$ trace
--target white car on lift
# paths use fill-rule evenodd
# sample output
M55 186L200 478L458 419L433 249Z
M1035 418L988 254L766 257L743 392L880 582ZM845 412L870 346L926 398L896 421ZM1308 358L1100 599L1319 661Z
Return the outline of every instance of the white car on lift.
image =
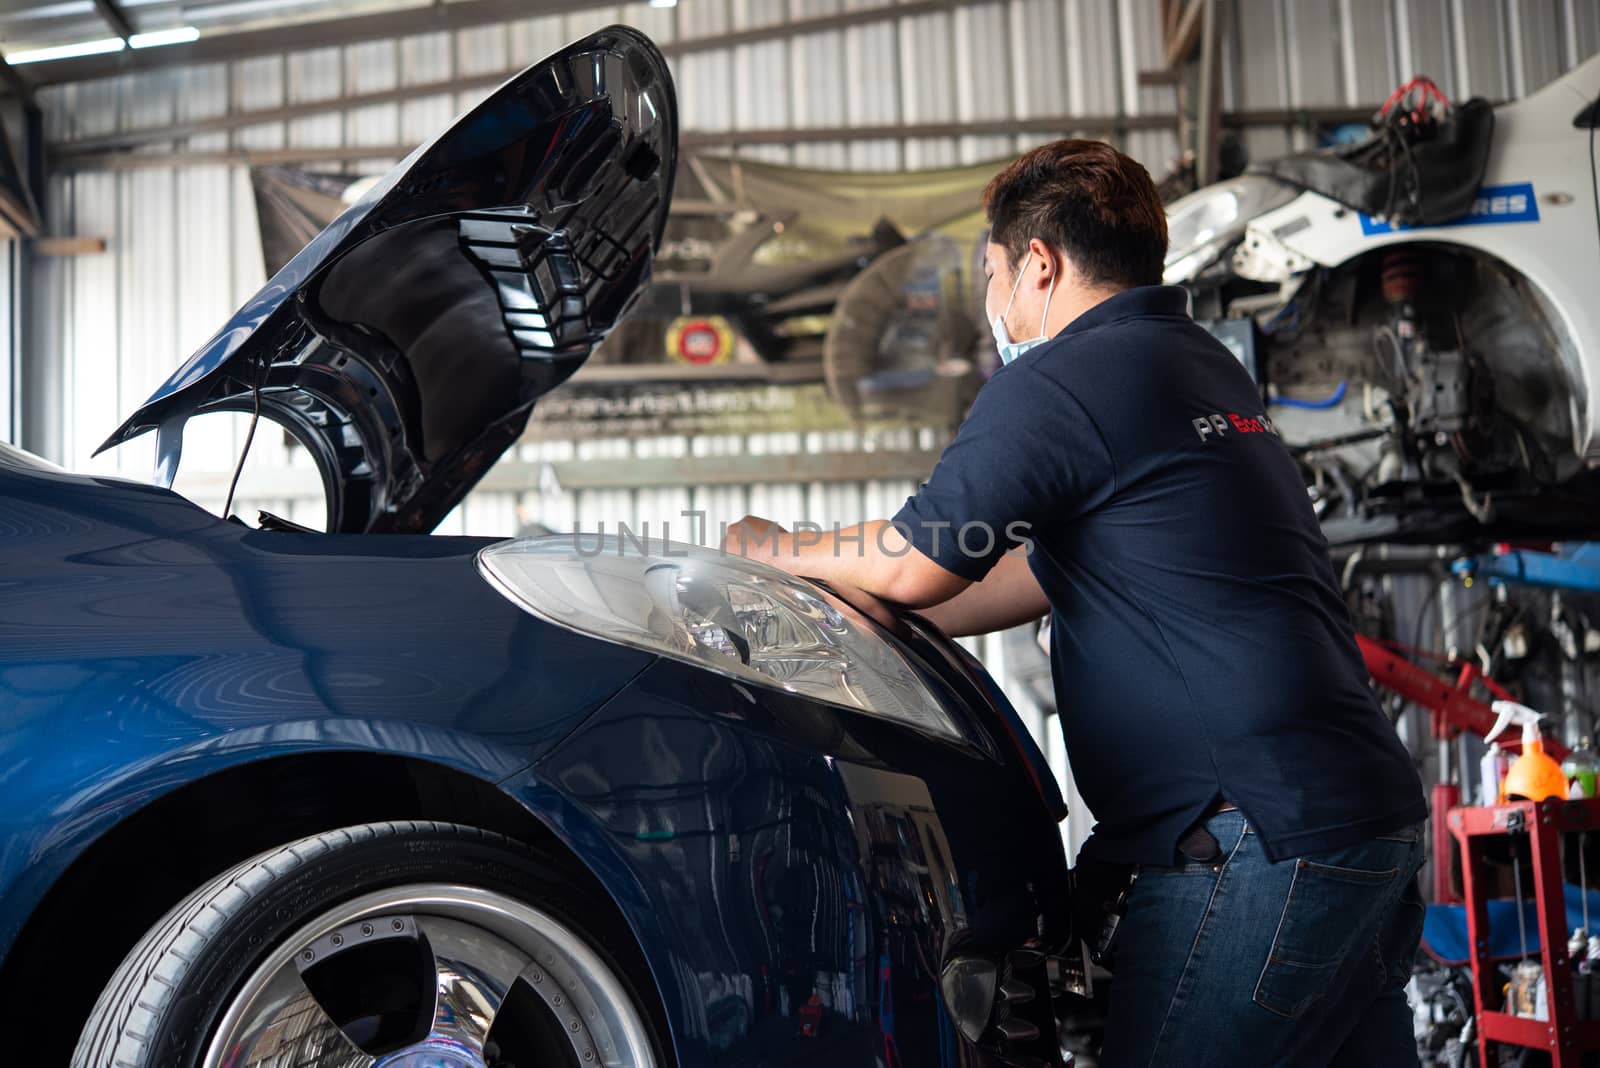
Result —
M1527 98L1493 108L1478 100L1448 111L1431 83L1404 86L1372 138L1361 144L1274 161L1184 197L1169 208L1170 247L1165 280L1190 288L1196 316L1230 344L1262 382L1284 437L1302 461L1330 540L1442 542L1487 537L1600 537L1600 260L1600 184L1596 181L1595 128L1600 121L1600 55ZM1431 121L1434 140L1406 136Z

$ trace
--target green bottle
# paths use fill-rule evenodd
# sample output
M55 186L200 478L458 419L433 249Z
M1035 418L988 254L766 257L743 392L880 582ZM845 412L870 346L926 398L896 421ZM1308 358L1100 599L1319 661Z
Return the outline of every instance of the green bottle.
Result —
M1597 796L1597 779L1600 779L1600 759L1593 750L1590 738L1583 738L1578 749L1570 753L1561 764L1562 771L1575 788L1569 796L1592 799Z

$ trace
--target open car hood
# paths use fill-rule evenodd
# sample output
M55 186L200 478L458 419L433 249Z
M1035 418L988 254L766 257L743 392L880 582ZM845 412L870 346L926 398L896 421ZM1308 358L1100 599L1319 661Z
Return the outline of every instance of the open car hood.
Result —
M183 422L194 413L255 410L285 426L315 457L327 491L329 531L428 531L435 527L523 431L535 400L568 378L625 312L649 278L671 197L677 150L677 107L667 63L647 37L627 27L611 27L580 41L515 76L433 141L419 148L293 258L101 446L103 450L158 429L156 481L170 487L180 458Z

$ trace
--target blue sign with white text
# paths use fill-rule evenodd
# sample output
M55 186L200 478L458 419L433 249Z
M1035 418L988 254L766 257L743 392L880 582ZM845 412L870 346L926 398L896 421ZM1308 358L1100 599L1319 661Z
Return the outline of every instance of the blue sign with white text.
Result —
M1363 214L1360 218L1363 234L1367 236L1390 233L1399 230L1540 221L1533 184L1525 182L1481 187L1468 214L1450 222L1430 225L1393 227L1388 221Z

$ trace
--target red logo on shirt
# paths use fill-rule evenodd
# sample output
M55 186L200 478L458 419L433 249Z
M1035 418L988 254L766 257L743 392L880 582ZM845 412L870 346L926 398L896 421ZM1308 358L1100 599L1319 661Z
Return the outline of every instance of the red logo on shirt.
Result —
M1209 415L1193 418L1192 425L1201 441L1206 442L1212 437L1223 438L1231 430L1241 434L1262 433L1277 435L1278 432L1268 417L1264 415L1254 417L1242 415L1238 413L1214 413Z

